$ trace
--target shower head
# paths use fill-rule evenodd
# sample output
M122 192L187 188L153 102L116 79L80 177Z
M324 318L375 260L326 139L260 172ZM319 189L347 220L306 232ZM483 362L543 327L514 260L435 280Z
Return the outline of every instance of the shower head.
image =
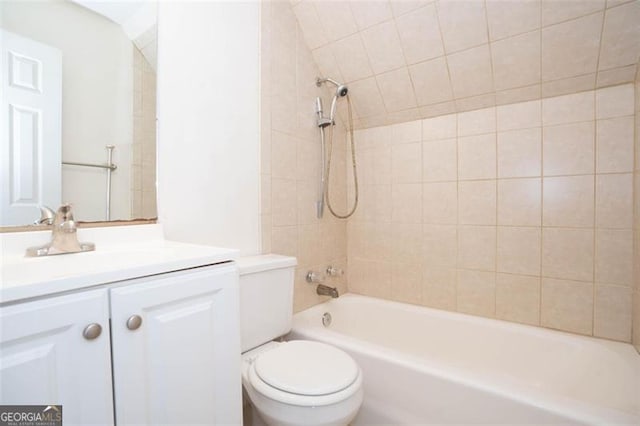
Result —
M348 92L348 88L347 86L336 81L330 78L322 78L318 77L316 80L316 85L319 87L324 83L328 82L336 86L336 96L341 97L342 97L346 96Z

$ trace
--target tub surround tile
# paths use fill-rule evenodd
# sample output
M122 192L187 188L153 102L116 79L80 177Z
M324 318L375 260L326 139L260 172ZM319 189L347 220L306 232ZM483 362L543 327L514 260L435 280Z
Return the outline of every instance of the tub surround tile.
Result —
M593 229L547 228L543 228L542 257L542 276L549 277L572 280L589 281L593 280L594 249L593 245L594 233Z
M538 178L527 178L525 179L500 179L497 186L498 196L497 213L498 225L527 226L541 226L542 179Z
M540 297L541 279L537 277L499 273L496 274L496 318L516 322L532 325L540 325Z
M457 297L456 302L458 312L489 317L495 317L495 298L496 276L495 272L491 272L470 270L458 269Z
M632 294L632 290L628 287L605 285L598 285L597 283L595 293L594 328L594 336L627 342L631 340Z
M577 333L591 335L593 327L593 284L589 282L585 282L562 280L547 278L542 278L542 285L541 314L541 324L546 327Z
M517 274L539 276L541 271L541 237L542 232L540 228L506 227L498 227L497 240L497 272L503 272Z
M439 309L452 310L456 310L456 297L457 275L457 269L438 266L433 266L425 265L423 271L422 304L426 306Z
M633 292L633 248L631 231L633 224L633 190L632 159L633 118L624 105L617 105L613 93L627 103L624 88L597 96L593 91L518 103L356 131L361 207L349 222L347 251L350 291L422 305L629 342L631 310L623 303L631 303ZM376 268L381 268L382 283L374 276ZM596 119L596 106L602 118Z

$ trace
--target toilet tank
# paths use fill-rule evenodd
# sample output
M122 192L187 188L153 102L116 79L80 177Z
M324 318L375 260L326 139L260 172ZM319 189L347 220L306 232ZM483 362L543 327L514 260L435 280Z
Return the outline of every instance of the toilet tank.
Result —
M295 273L296 259L292 257L270 254L240 258L237 262L239 271L241 347L243 352L256 347L283 335L290 331L292 324L294 273Z

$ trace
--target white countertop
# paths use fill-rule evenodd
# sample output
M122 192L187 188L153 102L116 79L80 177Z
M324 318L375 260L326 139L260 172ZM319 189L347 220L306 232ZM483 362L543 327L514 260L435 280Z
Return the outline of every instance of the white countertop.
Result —
M90 252L38 257L24 257L26 247L44 244L50 240L50 232L46 231L0 234L0 253L2 261L0 268L0 303L6 303L140 277L234 260L238 257L238 250L167 241L163 238L161 226L157 224L101 228L79 229L78 234L80 242L94 242L97 250Z

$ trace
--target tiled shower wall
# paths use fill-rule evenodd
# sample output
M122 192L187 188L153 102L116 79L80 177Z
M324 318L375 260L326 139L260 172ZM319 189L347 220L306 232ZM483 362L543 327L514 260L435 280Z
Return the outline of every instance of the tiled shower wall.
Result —
M133 47L133 76L134 80L133 89L133 123L131 197L131 218L157 218L156 192L156 72L138 49Z
M314 286L304 281L308 270L323 272L329 264L346 270L346 224L325 214L321 220L316 217L316 203L320 165L320 142L318 129L315 125L314 103L316 96L324 96L325 110L329 108L330 93L316 88L315 80L319 73L310 52L303 39L289 2L261 2L261 185L262 251L294 256L298 259L294 293L294 310L298 311L327 299L316 295ZM331 175L334 204L342 211L346 208L344 126L336 126L336 147ZM341 294L346 291L346 276L326 279L326 284L338 287Z
M630 84L597 90L357 131L361 207L348 224L349 291L433 307L624 341L631 341L633 268L632 224L633 219L634 86Z
M633 342L639 352L640 350L640 71L636 74L635 89L635 156L634 179L634 221L633 225L634 229L634 281L633 304Z

